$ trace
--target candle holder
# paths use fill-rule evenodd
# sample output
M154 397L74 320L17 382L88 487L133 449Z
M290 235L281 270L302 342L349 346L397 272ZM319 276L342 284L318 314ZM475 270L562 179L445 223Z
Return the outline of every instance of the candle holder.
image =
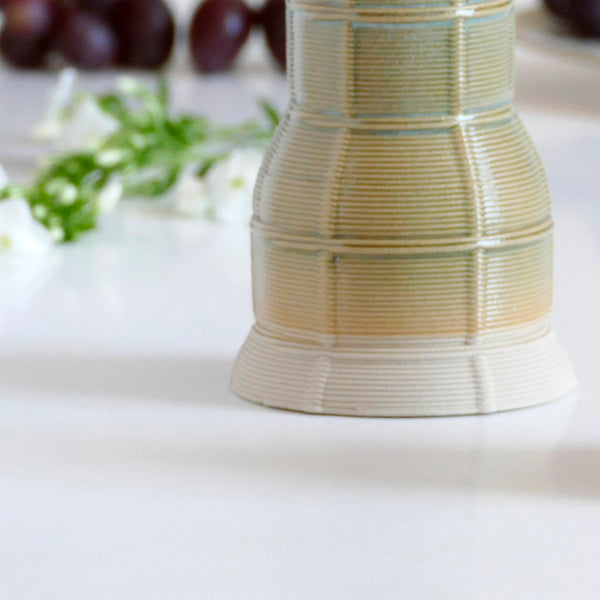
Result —
M256 187L252 227L253 291L256 322L233 368L232 389L241 397L264 405L315 413L366 416L423 416L486 413L538 404L565 395L577 385L572 369L551 328L553 227L549 192L541 161L513 108L514 66L514 10L509 0L420 3L415 0L288 0L287 9L289 106L267 152Z

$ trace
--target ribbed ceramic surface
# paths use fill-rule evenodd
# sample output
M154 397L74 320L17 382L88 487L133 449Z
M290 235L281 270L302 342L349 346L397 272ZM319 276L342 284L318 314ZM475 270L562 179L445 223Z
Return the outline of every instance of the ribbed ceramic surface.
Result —
M388 343L343 340L340 346L323 340L318 346L274 337L257 326L251 333L239 358L234 379L234 389L240 396L260 403L287 409L318 413L357 416L429 416L489 413L539 404L571 390L574 384L573 373L567 358L548 325L544 323L524 329L505 339L491 337L479 344L472 345L459 338L431 338L426 346L416 339L392 340Z
M545 175L536 151L512 108L514 17L511 3L504 0L427 3L373 0L288 0L288 74L292 99L265 159L256 188L253 227L253 271L256 326L240 356L233 378L233 389L247 399L285 408L341 414L388 415L457 414L500 410L553 399L574 388L574 376L547 324L552 302L552 211Z

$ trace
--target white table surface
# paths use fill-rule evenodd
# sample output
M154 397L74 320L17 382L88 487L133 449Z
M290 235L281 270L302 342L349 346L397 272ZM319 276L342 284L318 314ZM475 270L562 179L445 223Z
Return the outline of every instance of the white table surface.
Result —
M518 106L546 164L555 200L556 234L556 329L574 361L580 381L579 396L537 408L494 416L421 420L354 419L300 415L250 405L227 392L232 361L251 324L248 231L173 218L134 206L126 207L77 244L60 247L46 262L0 258L0 598L9 600L250 599L564 600L598 599L598 545L600 541L600 196L600 72L520 49L518 56ZM14 174L23 173L22 147L12 136L38 117L48 79L0 74L0 157ZM176 83L176 102L227 120L252 112L249 78L220 77ZM284 103L285 84L267 79L258 86Z

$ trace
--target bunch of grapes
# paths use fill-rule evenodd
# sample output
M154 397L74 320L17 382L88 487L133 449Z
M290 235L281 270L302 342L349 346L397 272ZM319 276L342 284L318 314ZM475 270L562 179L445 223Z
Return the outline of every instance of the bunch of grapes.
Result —
M544 0L547 7L555 14L562 18L579 33L585 36L594 37L600 37L600 0Z
M40 68L46 65L51 54L58 55L67 63L82 69L100 69L121 66L144 69L154 69L163 65L170 57L174 41L175 27L171 12L162 0L0 0L0 7L4 16L4 26L0 35L0 49L6 61L14 66L22 68Z
M8 63L20 68L41 68L47 65L51 56L58 56L66 63L82 69L102 69L121 66L142 69L157 69L167 62L172 52L175 36L175 23L171 12L163 0L0 0L0 9L4 16L4 26L0 35L0 51ZM193 64L200 72L217 72L231 68L254 25L262 28L272 55L279 66L285 69L285 0L267 0L261 10L253 11L241 0L203 0L195 11L189 33L190 51Z
M193 16L190 34L190 47L192 60L197 69L202 72L217 72L229 69L245 43L253 26L257 26L263 29L271 54L280 68L285 69L286 59L285 0L266 0L261 10L253 11L241 0L205 0L197 9Z

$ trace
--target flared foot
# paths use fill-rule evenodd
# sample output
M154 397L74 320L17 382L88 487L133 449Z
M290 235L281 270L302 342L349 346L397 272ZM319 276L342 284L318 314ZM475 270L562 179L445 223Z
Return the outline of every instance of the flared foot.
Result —
M391 341L330 338L319 344L278 339L255 327L251 332L238 357L232 377L232 389L238 396L256 403L284 409L321 414L382 417L407 417L482 414L531 406L560 398L576 388L576 379L571 365L550 327L545 324L468 341L443 338L426 338Z

